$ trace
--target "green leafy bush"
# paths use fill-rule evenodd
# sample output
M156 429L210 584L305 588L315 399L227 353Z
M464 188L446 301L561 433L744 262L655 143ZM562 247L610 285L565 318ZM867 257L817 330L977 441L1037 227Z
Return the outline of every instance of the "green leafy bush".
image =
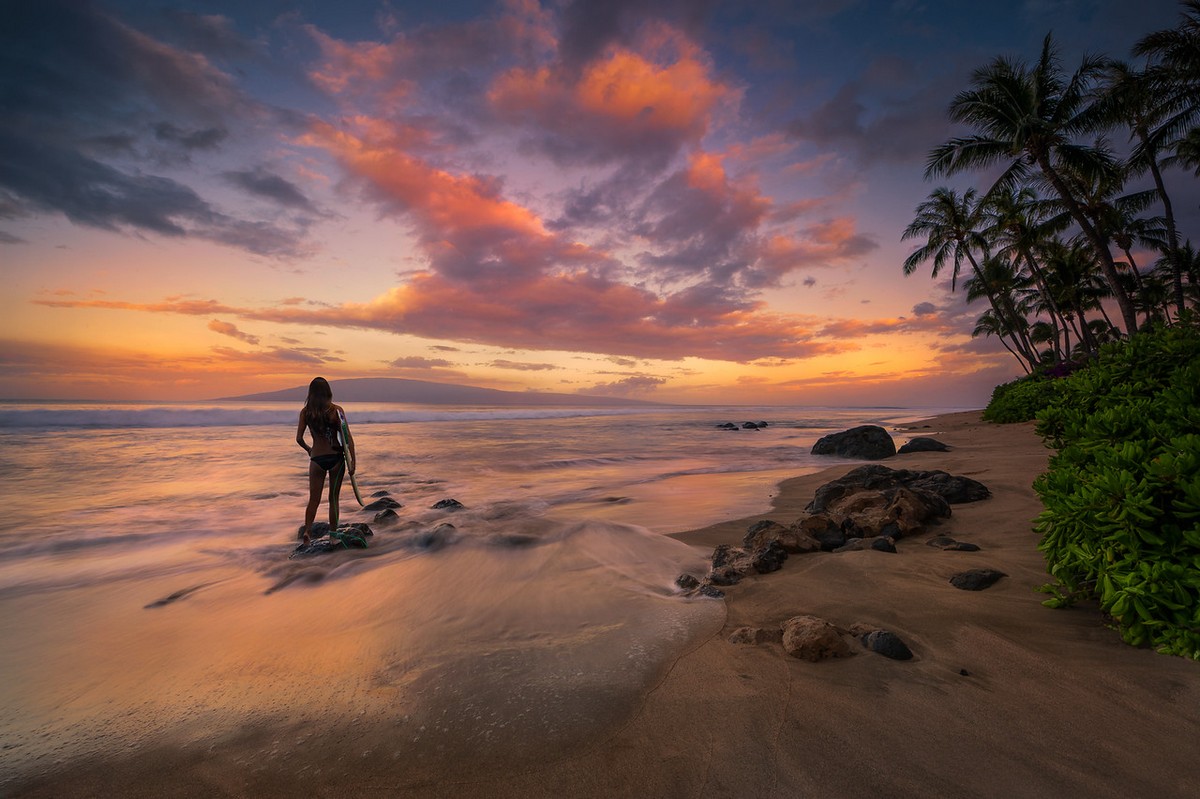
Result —
M1058 387L1061 381L1035 374L999 385L994 390L990 401L982 415L983 420L999 423L1013 423L1033 420L1041 410L1051 404L1057 395Z
M1200 335L1194 327L1183 326L1134 336L1129 341L1104 346L1097 363L1059 382L1057 399L1039 414L1038 432L1059 451L1050 459L1050 470L1033 484L1046 507L1035 523L1054 584L1045 588L1055 596L1045 603L1059 608L1082 598L1095 598L1129 644L1153 646L1162 652L1200 659Z

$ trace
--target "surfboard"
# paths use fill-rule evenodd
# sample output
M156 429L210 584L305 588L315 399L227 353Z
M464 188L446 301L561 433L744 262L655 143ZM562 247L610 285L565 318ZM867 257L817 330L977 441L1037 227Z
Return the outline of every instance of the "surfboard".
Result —
M355 475L349 471L351 456L351 451L352 439L347 421L343 412L339 411L339 417L341 425L341 430L343 442L343 449L346 466L346 470L349 474L353 492L360 506L365 506Z

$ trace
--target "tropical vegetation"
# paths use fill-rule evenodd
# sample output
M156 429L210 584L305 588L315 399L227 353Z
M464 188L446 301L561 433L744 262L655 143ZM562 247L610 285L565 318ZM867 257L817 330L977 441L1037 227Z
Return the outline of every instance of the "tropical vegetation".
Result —
M1184 0L1178 27L1145 35L1131 50L1137 65L1109 57L1087 56L1068 72L1051 35L1047 35L1035 61L998 57L973 72L969 87L953 98L948 114L965 132L931 149L925 175L932 180L967 173L988 175L990 184L961 190L939 185L918 207L902 238L921 245L903 262L904 273L911 274L930 264L933 278L950 269L951 290L966 289L968 302L986 301L973 335L997 338L1029 375L1059 363L1091 359L1103 343L1134 334L1141 328L1176 324L1181 313L1200 306L1200 262L1187 230L1181 230L1170 190L1200 175L1200 0Z
M903 236L921 244L902 265L908 275L929 264L934 278L949 268L951 291L962 285L968 302L987 301L972 334L996 338L1019 363L1026 376L996 387L983 418L999 423L1037 419L1037 431L1056 452L1034 486L1046 510L1034 522L1053 582L1045 587L1052 608L1093 600L1127 643L1200 660L1200 258L1173 205L1171 190L1200 177L1200 0L1183 1L1178 27L1145 35L1131 50L1137 64L1089 55L1068 73L1049 34L1033 63L1001 57L973 72L970 87L953 98L948 115L966 131L931 150L925 177L942 178L967 172L989 175L990 185L960 190L940 185L921 203Z

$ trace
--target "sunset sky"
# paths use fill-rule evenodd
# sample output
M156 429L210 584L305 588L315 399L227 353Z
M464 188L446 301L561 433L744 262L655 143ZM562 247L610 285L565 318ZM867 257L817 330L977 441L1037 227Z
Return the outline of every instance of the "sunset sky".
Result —
M878 1L532 0L409 2L0 0L0 362L6 367L0 398L201 399L296 386L312 378L410 377L512 390L605 394L680 403L982 406L994 385L1021 372L996 341L969 337L979 308L926 274L904 277L900 265L913 246L899 239L915 208L936 185L922 180L926 152L952 134L944 109L975 68L1002 53L1031 59L1052 29L1070 66L1084 50L1126 57L1137 37L1178 22L1175 0Z

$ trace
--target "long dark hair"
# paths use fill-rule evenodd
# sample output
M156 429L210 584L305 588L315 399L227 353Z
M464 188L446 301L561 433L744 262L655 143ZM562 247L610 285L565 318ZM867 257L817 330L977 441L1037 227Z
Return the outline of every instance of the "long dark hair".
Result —
M310 383L303 411L306 422L310 424L316 424L328 418L332 400L332 390L327 380L322 377L316 377Z

